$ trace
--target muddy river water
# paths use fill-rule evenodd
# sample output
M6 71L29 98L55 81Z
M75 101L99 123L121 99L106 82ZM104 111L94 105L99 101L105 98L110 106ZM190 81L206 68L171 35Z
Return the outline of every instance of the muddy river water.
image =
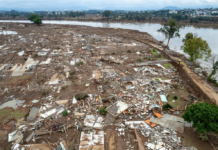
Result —
M156 23L118 23L98 22L91 22L71 21L57 21L43 20L43 23L48 24L60 24L79 25L84 25L94 27L113 28L117 28L130 29L137 30L143 32L147 32L152 35L155 39L167 42L162 34L157 32L157 30L163 26L163 25ZM184 53L179 49L182 45L182 38L184 38L186 34L186 33L191 32L196 34L201 37L208 42L209 45L213 53L217 53L218 55L218 40L216 36L218 35L218 29L212 27L208 25L208 27L196 27L192 25L187 25L182 28L180 32L181 37L179 38L172 38L169 45L172 50L175 50L181 53ZM30 23L30 21L26 20L0 20L0 22L7 22L26 23Z

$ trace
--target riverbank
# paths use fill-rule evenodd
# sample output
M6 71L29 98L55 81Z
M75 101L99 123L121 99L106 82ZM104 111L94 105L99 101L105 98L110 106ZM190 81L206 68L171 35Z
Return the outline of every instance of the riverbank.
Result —
M152 23L164 25L167 21L162 20L158 19L148 20L143 21L127 20L112 19L108 20L107 18L96 18L98 19L92 18L71 18L67 17L51 18L46 17L42 19L44 20L55 21L73 21L90 22L96 22L113 23L131 23L135 24L140 23ZM190 23L190 21L188 20L180 20L182 21L177 21L179 25L184 26L193 26L197 28L206 28L210 27L211 28L218 29L218 22L211 22L201 21L198 23ZM28 21L28 19L26 18L10 18L4 17L6 18L0 18L0 20L24 20Z

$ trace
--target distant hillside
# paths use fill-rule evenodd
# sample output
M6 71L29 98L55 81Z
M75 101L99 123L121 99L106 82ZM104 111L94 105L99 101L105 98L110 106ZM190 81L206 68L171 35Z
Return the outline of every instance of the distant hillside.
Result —
M167 6L162 9L163 10L180 10L180 8L173 6Z

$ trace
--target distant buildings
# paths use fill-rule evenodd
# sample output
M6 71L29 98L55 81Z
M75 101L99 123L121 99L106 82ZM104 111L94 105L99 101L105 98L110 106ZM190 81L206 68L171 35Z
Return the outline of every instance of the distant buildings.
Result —
M171 10L170 9L169 14L177 14L179 12L176 10Z
M218 11L212 11L211 15L212 14L218 14Z

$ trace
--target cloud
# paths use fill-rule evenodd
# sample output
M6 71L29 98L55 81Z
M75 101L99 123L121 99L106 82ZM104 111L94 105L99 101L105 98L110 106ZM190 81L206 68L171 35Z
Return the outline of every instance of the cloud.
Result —
M112 0L108 1L98 0L0 0L1 7L12 8L12 7L21 8L39 9L43 9L48 8L48 9L55 8L55 9L60 8L66 8L68 9L78 7L83 7L91 9L92 8L114 8L118 9L127 8L141 8L147 9L152 8L150 9L157 8L162 8L166 6L176 6L181 8L188 7L194 7L194 6L198 7L206 5L217 6L218 6L218 0L192 0L190 3L190 0L138 0Z

